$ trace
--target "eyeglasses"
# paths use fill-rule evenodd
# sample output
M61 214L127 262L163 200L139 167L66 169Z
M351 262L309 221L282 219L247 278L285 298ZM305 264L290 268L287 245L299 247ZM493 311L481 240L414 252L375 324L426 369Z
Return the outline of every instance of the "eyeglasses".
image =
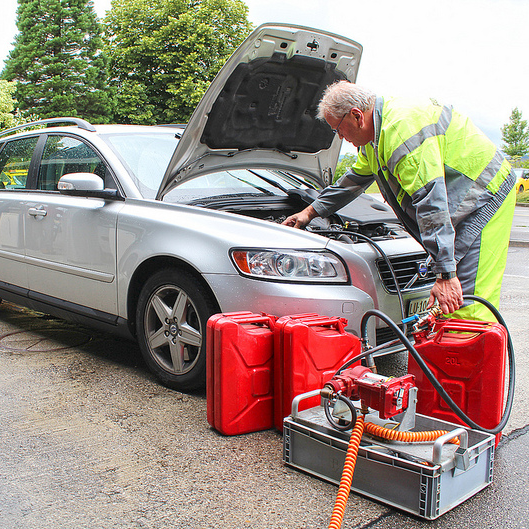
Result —
M333 134L337 134L338 133L341 126L343 122L343 121L347 115L347 114L348 113L344 114L339 123L337 127L333 129L332 130Z

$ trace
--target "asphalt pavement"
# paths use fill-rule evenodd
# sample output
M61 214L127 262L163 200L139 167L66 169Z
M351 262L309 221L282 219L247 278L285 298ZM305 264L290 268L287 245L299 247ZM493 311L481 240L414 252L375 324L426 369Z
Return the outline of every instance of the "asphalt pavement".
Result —
M510 245L513 246L529 246L529 204L517 204L515 208L515 213L511 230Z

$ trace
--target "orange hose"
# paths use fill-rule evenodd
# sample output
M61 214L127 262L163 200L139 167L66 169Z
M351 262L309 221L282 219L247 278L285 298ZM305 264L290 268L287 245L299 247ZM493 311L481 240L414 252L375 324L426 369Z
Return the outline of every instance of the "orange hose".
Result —
M398 431L386 428L370 423L365 423L365 430L368 434L392 441L409 442L423 442L432 441L449 432L443 430L426 431L414 432ZM459 444L459 438L454 438L448 442L455 444Z
M349 495L359 448L364 429L364 416L360 416L357 420L351 435L345 461L338 492L330 522L329 529L340 529L343 521L347 500Z

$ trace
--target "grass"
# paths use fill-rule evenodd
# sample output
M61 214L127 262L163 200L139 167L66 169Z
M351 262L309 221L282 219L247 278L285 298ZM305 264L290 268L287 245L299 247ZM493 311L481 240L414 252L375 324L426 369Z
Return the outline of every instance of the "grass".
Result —
M367 188L365 192L368 193L380 193L378 186L376 182L375 181L372 185Z
M524 191L526 192L518 193L517 192L516 198L516 202L519 203L529 203L529 191Z

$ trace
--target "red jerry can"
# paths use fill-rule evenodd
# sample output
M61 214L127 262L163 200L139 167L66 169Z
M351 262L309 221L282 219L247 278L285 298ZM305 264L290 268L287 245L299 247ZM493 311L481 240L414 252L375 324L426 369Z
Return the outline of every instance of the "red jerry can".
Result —
M506 328L498 323L452 319L437 322L431 334L425 336L418 333L415 337L416 342L414 347L452 399L465 414L476 423L485 428L492 429L498 425L503 414L507 343L508 339ZM426 377L413 357L409 355L407 372L414 375L418 391L417 413L462 425L466 425L447 405ZM496 446L501 437L501 433L496 436Z
M273 426L273 330L275 318L269 315L256 314L249 312L239 312L215 315L208 319L206 352L207 356L207 418L210 425L224 435L236 435L268 429Z
M274 331L274 395L274 423L277 430L283 431L283 419L291 413L292 400L298 395L316 389L321 389L342 365L362 352L359 338L344 330L347 319L305 314L303 315L285 316L277 320ZM300 410L320 405L318 396L302 401Z

